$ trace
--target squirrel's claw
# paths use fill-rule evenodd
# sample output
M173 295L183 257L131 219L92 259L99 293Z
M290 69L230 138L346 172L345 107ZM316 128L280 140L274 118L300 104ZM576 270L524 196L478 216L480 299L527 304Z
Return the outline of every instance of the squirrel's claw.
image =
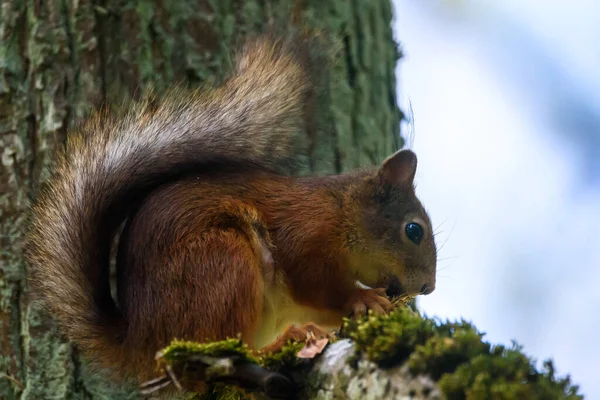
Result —
M369 310L376 314L387 314L393 307L392 302L386 297L385 289L381 288L375 289L357 289L347 302L346 309L350 312L353 317L359 317L367 314Z

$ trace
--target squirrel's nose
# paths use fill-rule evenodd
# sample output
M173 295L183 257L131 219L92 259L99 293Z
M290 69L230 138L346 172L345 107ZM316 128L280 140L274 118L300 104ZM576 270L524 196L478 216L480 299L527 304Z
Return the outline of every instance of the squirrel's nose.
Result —
M420 294L425 295L431 294L435 289L435 287L433 286L429 286L428 284L424 284L421 288L420 290Z

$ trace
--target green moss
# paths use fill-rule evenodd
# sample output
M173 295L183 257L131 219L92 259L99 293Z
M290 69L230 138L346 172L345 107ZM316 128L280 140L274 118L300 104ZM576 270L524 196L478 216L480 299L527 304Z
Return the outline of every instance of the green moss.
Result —
M500 345L494 346L482 340L484 334L477 331L474 326L464 321L458 322L445 322L424 318L408 309L403 307L386 316L370 316L357 321L346 319L343 331L345 335L355 341L358 355L364 355L384 368L406 364L413 375L425 374L431 376L438 384L445 396L449 399L583 399L578 393L578 387L572 384L569 377L556 378L552 361L546 361L541 372L536 370L533 360L524 354L521 347L515 344L510 349Z
M423 343L432 336L435 323L431 320L414 317L411 311L403 306L387 316L377 316L373 315L359 320L346 319L342 331L343 335L350 338L355 342L357 350L365 353L369 358L383 367L390 367L404 362L410 355L418 344Z
M239 362L259 363L259 359L253 356L251 350L239 339L227 339L223 341L199 343L187 341L175 340L167 347L161 351L160 364L165 364L175 368L181 367L192 360L194 356L202 356L220 358L234 357ZM240 400L250 398L246 392L234 386L216 383L209 385L205 392L195 395L190 399L201 400ZM224 375L228 371L221 369L219 365L210 366L206 371L207 374Z
M259 364L273 371L290 371L298 366L303 360L297 358L296 354L302 349L304 343L291 342L283 347L281 351L264 355L260 357L255 357L247 346L240 339L227 339L222 341L202 343L175 340L166 348L161 351L161 357L158 362L176 368L184 365L196 356L205 356L218 358L235 357L238 362L246 362ZM252 398L250 394L240 388L220 383L210 384L205 392L194 397L197 400L239 400ZM213 372L218 375L221 371L216 370L212 367L207 369L207 373Z
M296 367L302 360L295 355L303 348L305 344L301 342L291 342L282 348L280 352L265 355L261 357L260 362L265 368L276 371L280 371Z
M193 355L201 355L213 357L226 357L237 356L242 361L258 363L258 359L254 357L248 347L239 339L227 339L222 341L214 342L199 343L179 340L175 340L166 348L162 350L162 360L168 363L181 362Z
M425 341L425 343L417 345L408 360L408 364L411 370L414 374L421 373L428 373L433 379L437 380L445 373L451 372L455 370L456 366L466 362L481 354L487 354L490 350L490 345L482 341L483 335L476 331L470 324L463 323L461 324L446 324L438 326L441 330Z

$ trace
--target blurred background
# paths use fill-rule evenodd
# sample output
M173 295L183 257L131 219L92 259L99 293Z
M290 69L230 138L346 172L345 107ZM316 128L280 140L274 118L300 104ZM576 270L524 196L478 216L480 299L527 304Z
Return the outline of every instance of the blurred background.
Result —
M403 129L420 160L416 188L439 231L438 244L441 248L437 290L419 302L426 315L453 319L464 318L475 323L491 342L509 344L512 339L523 345L525 352L540 361L552 357L560 374L570 373L588 399L600 399L600 381L597 377L600 327L600 44L600 3L594 0L491 0L487 1L395 0L395 34L405 56L397 68L399 102L405 111L412 107L414 121Z

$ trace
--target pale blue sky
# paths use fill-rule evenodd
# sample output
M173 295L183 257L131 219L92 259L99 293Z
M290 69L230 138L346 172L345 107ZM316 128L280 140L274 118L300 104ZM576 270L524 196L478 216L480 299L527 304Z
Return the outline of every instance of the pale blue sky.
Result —
M509 343L512 338L525 346L525 352L540 360L553 357L560 373L571 373L573 379L589 399L600 398L600 382L596 374L600 350L596 344L600 331L600 88L600 3L593 0L500 0L476 1L394 0L396 11L395 32L407 57L398 65L398 96L404 106L410 100L414 114L413 146L419 157L418 192L431 214L435 226L441 224L440 245L445 242L440 257L437 291L421 300L422 309L429 315L472 320L492 342Z

